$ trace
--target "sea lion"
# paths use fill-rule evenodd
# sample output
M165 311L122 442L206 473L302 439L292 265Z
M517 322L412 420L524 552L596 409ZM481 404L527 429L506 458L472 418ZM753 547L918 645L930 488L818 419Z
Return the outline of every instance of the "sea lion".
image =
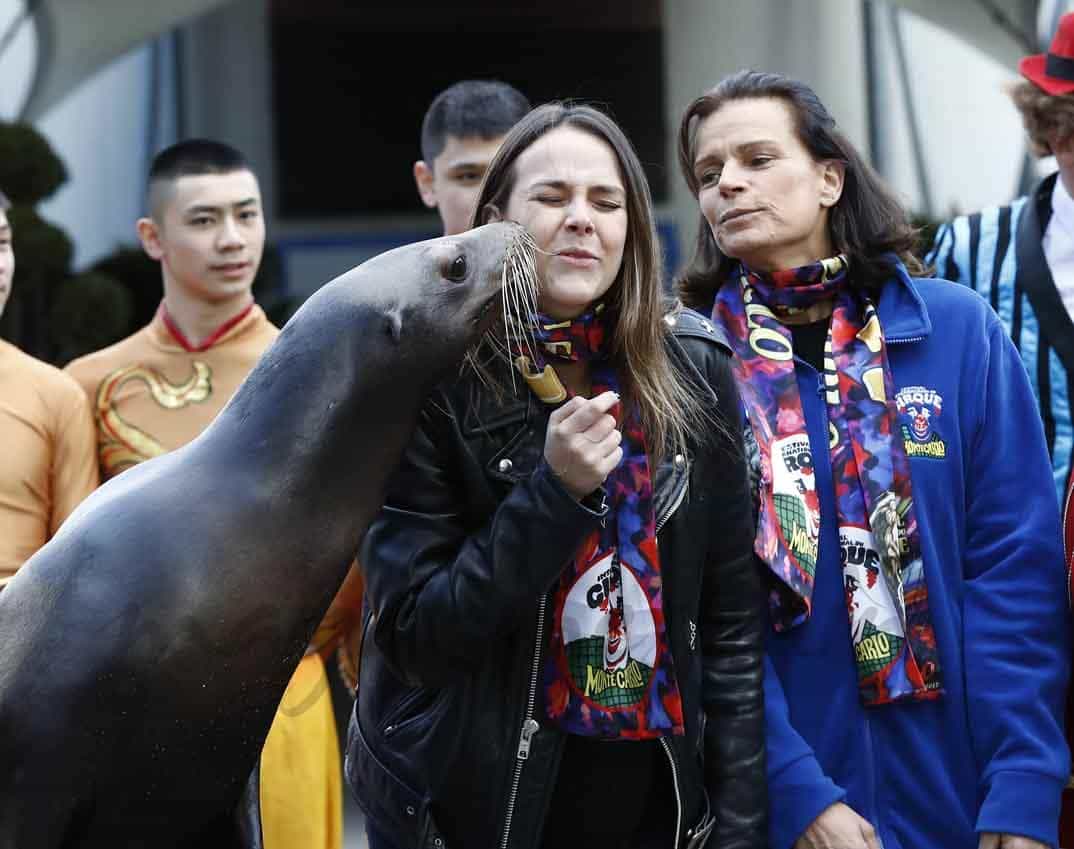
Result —
M0 849L51 849L55 847L207 847L243 845L234 812L290 676L343 578L367 525L381 505L383 485L408 442L426 395L481 337L512 275L504 272L532 262L532 243L517 224L496 224L388 251L327 284L302 306L210 427L186 447L131 468L94 493L0 593Z

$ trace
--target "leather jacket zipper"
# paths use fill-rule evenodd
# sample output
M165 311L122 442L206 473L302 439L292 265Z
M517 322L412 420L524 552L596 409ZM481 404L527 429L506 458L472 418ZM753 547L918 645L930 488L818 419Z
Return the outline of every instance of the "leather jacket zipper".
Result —
M501 849L507 849L509 841L511 828L524 762L528 759L533 737L540 727L534 716L539 675L546 607L546 599L543 595L539 604L537 619L536 634L526 709L521 727L514 771L505 816L503 833L500 844Z
M676 496L665 512L656 522L654 533L658 534L673 514L674 514L684 501L688 487L689 476L688 463L684 466L682 483Z
M676 822L674 835L672 843L672 847L677 847L681 830L683 812L681 794L679 784L679 778L677 765L669 743L666 738L660 738L660 745L667 755L669 762L672 774L676 805Z

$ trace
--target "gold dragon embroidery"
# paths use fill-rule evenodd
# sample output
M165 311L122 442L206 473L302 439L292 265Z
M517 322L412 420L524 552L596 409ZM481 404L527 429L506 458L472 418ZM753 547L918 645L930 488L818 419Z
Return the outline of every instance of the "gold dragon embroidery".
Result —
M206 362L196 360L192 362L193 374L181 384L172 384L156 370L139 365L121 367L107 375L98 388L95 413L98 421L98 443L100 463L103 476L109 478L142 461L164 454L167 450L149 434L124 420L114 408L114 398L120 387L131 381L143 381L158 405L169 410L181 409L192 403L201 403L212 395L212 370Z

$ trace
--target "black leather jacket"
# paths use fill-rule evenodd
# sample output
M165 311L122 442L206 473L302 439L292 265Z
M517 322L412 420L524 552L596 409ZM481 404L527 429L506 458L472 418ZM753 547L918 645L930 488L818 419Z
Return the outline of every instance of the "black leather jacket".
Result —
M547 598L562 568L602 516L572 499L542 461L549 409L519 385L518 395L500 403L470 375L439 388L429 400L404 459L389 486L386 505L368 531L360 555L366 578L366 627L357 700L348 735L346 776L365 814L402 848L477 849L537 847L562 751L563 736L544 721L539 674L550 615ZM739 403L729 365L730 352L710 323L686 310L667 320L675 332L667 336L671 360L712 399L729 434L659 463L654 476L654 496L668 633L684 707L686 734L661 740L678 810L668 812L666 846L759 849L765 845L767 805L764 774L761 589L752 554L753 529L746 471L737 429Z

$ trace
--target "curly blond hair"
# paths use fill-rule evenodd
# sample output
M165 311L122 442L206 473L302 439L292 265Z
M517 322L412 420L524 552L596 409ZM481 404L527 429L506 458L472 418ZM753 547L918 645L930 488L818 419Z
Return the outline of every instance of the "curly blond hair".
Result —
M1024 126L1035 154L1039 156L1046 156L1052 153L1049 138L1057 134L1061 139L1074 135L1074 94L1060 95L1050 95L1026 79L1012 85L1009 92L1012 99L1022 118Z

